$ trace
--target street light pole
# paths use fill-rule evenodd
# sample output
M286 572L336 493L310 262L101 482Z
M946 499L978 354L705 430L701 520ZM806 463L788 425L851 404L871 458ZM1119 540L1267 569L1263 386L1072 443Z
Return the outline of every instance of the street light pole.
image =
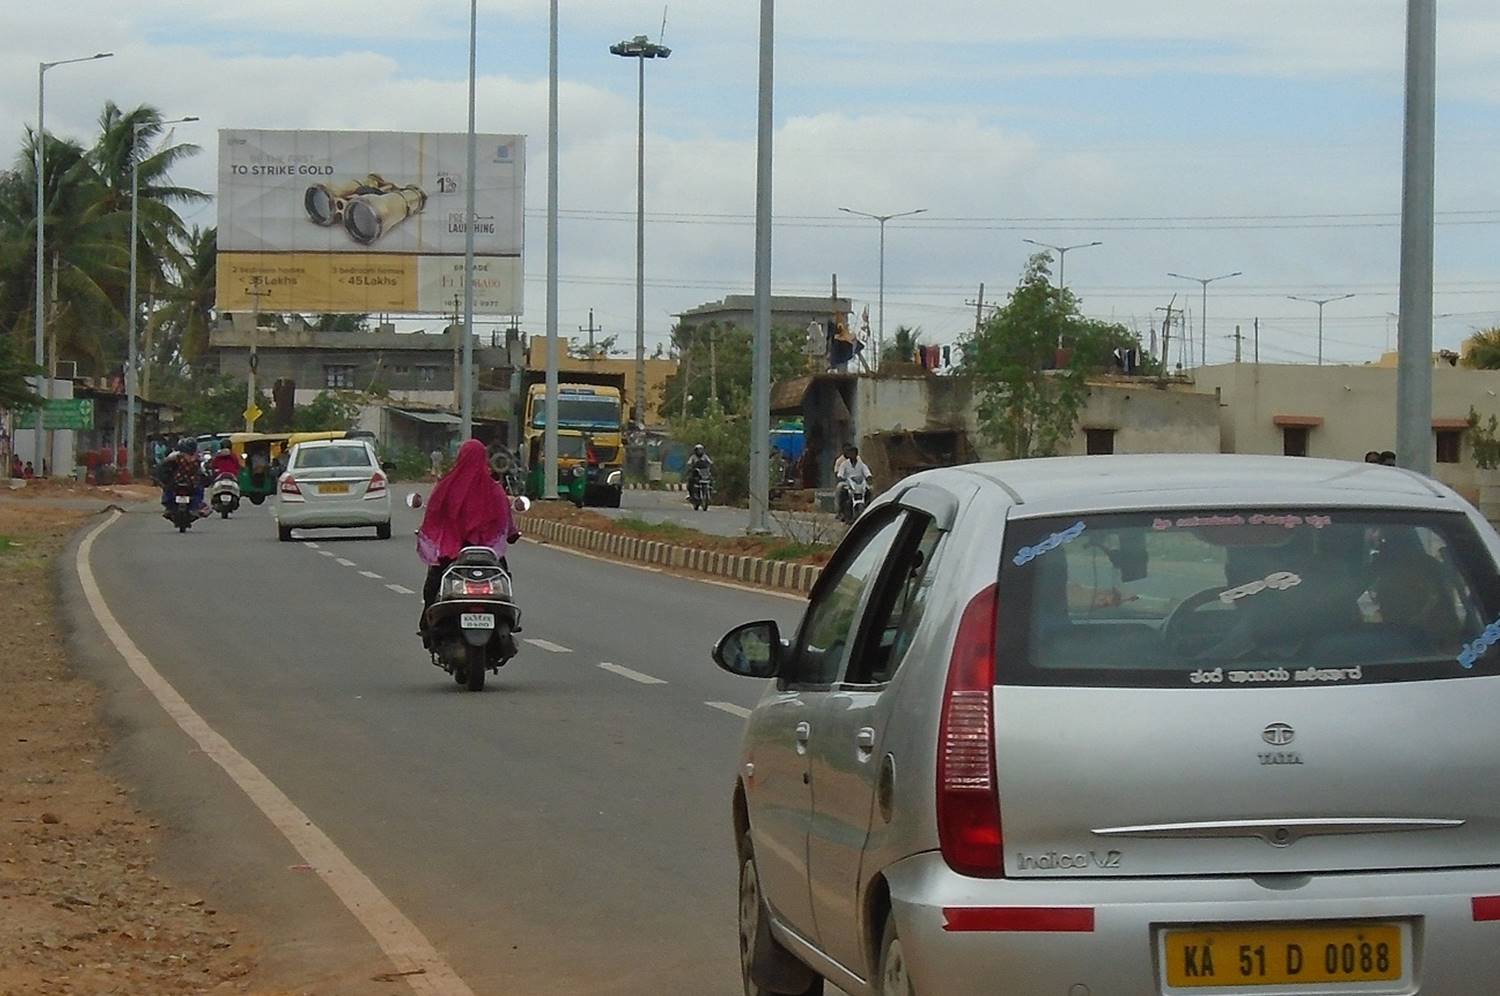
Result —
M45 72L58 66L92 61L112 57L113 53L101 52L91 56L39 63L38 78L38 125L34 143L34 152L36 179L35 312L34 363L41 371L38 377L44 404L37 414L34 433L35 468L38 475L45 475L43 423L45 416L45 401L51 397L51 376L45 364L45 215L44 161L45 132L44 115Z
M1095 241L1089 243L1066 246L1056 246L1028 238L1023 238L1022 242L1057 252L1059 257L1059 292L1066 289L1065 269L1067 252L1076 250L1100 246L1104 243Z
M1346 294L1340 296L1322 299L1316 299L1289 295L1288 299L1301 302L1314 304L1318 306L1318 332L1317 365L1323 365L1323 321L1324 309L1327 304L1354 298L1356 294Z
M558 0L550 0L549 23L549 109L548 226L547 343L543 478L543 500L558 499L557 483L558 465L559 322L559 97Z
M1408 0L1400 298L1399 302L1396 446L1399 466L1423 474L1431 474L1434 449L1432 438L1432 372L1436 57L1436 0Z
M142 127L163 127L167 125L198 121L195 115L165 121L149 122L136 121L132 125L131 159L131 205L129 286L128 351L126 371L127 415L125 430L125 444L127 456L127 469L133 480L138 470L135 446L138 380L137 331L138 312L137 301L138 205L140 156L137 148Z
M774 0L761 0L758 103L755 274L755 334L752 368L752 412L750 450L750 509L748 532L752 534L769 534L769 462L772 242L772 194L774 123L773 108L774 86Z
M885 271L885 224L894 219L924 214L928 209L924 208L893 214L881 215L858 211L842 206L839 211L875 221L879 223L879 278L876 363L878 367L884 348L884 293Z
M471 16L469 46L469 70L466 177L464 303L463 343L461 372L462 380L460 442L473 438L473 337L475 242L476 184L477 161L475 124L476 108L477 0L471 0Z
M1206 366L1207 321L1206 314L1207 291L1209 284L1243 275L1242 270L1209 278L1203 278L1185 275L1174 272L1168 273L1169 277L1201 283L1202 291L1202 304L1200 314L1200 331L1201 339L1199 357L1199 366Z
M639 35L611 46L609 51L616 56L638 59L638 180L636 306L636 361L634 398L635 420L643 426L645 418L645 388L644 289L644 254L645 240L644 217L645 198L644 194L645 138L644 64L647 59L669 58L673 50L662 45L650 42L646 35Z

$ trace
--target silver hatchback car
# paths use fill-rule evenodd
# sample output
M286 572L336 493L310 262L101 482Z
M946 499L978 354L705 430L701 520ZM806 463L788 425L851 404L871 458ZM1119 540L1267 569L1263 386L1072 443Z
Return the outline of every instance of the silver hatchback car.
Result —
M1459 496L1433 481L1392 468L1302 459L1218 456L1150 456L1021 461L924 473L898 484L854 526L815 588L798 632L785 643L773 622L736 628L714 650L719 665L739 675L775 679L748 721L732 806L739 861L741 966L747 995L821 993L826 979L849 993L888 996L1468 995L1500 992L1500 650L1500 536Z

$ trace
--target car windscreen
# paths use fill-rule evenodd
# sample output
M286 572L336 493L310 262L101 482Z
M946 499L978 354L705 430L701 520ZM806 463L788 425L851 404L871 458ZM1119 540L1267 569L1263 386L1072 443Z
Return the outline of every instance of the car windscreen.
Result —
M295 455L294 469L324 469L354 467L363 468L373 466L369 451L364 445L337 445L322 447L299 448Z
M1470 522L1461 514L1381 510L1228 508L1011 521L1008 525L1001 564L997 673L999 683L1131 687L1306 687L1500 674L1500 599L1496 566Z

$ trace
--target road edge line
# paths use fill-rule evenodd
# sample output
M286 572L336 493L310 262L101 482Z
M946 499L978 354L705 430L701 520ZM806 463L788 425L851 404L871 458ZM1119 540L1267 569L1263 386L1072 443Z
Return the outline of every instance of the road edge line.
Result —
M128 635L109 608L90 566L90 556L95 539L122 516L117 510L107 520L88 531L75 553L75 568L91 613L116 651L176 725L216 763L316 873L366 931L413 990L422 996L475 996L474 992L452 969L423 934L292 800L224 737L212 728L161 674Z

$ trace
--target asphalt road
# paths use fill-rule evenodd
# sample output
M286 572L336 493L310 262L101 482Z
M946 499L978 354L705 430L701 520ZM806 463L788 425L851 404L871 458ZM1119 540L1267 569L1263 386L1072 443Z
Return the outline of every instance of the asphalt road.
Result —
M733 709L753 705L762 688L714 669L708 651L723 630L751 618L799 619L801 603L589 559L525 542L510 554L524 616L523 651L481 694L466 693L428 662L415 635L423 573L410 539L418 514L399 507L394 541L326 531L280 544L267 508L246 508L231 521L206 520L181 537L149 507L134 509L98 538L91 557L103 594L131 637L193 707L291 797L422 931L477 993L737 993L734 872L728 803L742 722ZM187 741L154 712L73 606L79 639L115 688L113 712L129 729L125 775L187 825L177 862L282 924L274 939L335 959L374 958L366 938L312 876L298 875L276 834L211 766L179 758Z

